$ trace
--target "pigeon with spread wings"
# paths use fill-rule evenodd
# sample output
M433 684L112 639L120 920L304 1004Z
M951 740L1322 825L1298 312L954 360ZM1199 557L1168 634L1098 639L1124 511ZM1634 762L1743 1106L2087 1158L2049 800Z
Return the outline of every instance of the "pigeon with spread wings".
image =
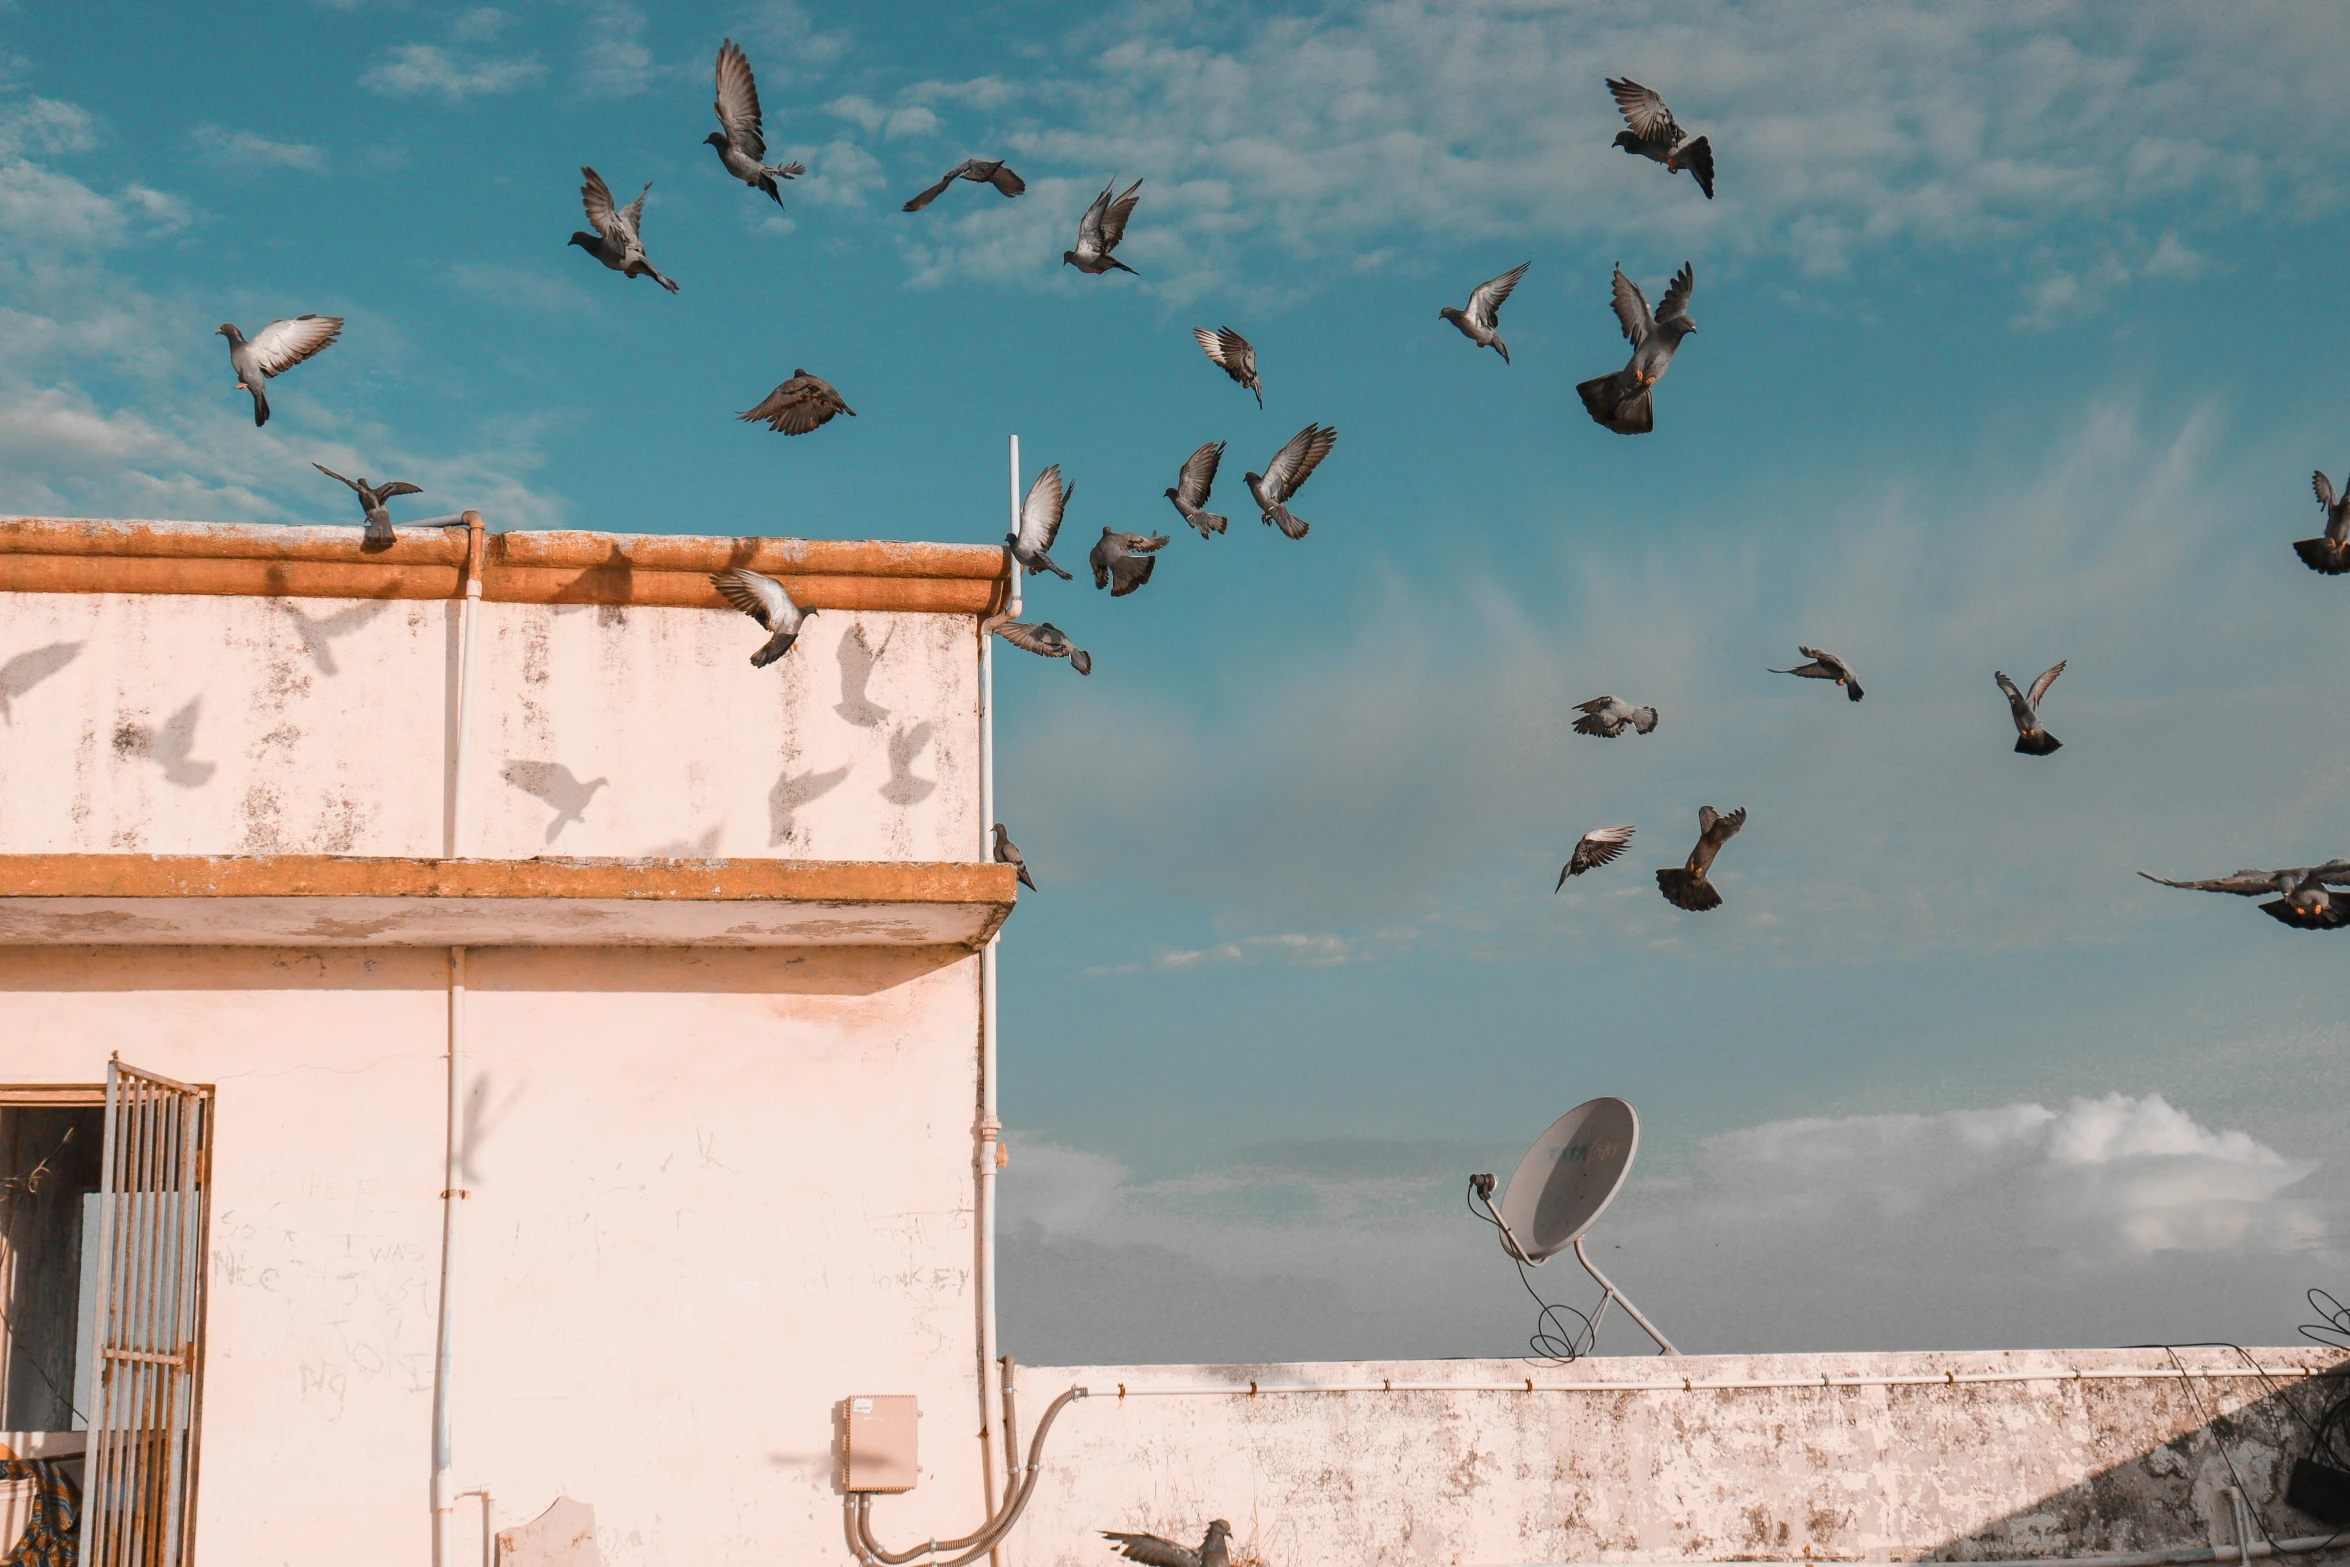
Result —
M679 286L656 269L648 259L641 240L642 207L652 182L648 181L637 198L624 208L615 208L608 184L590 167L582 166L581 202L593 232L575 231L567 243L584 249L608 268L629 277L649 276L674 295Z
M1561 872L1553 894L1562 889L1566 880L1610 863L1622 854L1635 829L1629 825L1598 828L1586 833L1577 843Z
M730 605L752 617L761 626L773 634L749 659L753 667L763 667L776 661L786 654L816 609L802 609L791 598L781 582L763 574L741 568L731 568L710 576L712 585Z
M1838 656L1810 646L1799 645L1799 652L1811 662L1788 669L1772 669L1767 672L1793 675L1805 678L1831 680L1845 689L1849 701L1855 703L1862 701L1864 693L1850 666Z
M1140 178L1123 193L1113 198L1114 179L1095 199L1082 217L1076 248L1064 252L1064 264L1076 266L1081 272L1097 275L1113 270L1135 271L1111 254L1122 239L1132 211L1138 199Z
M379 550L396 542L396 535L385 504L389 498L423 493L418 485L396 480L381 486L370 486L364 477L355 481L314 462L313 466L327 476L343 483L355 493L362 506L365 523L362 549Z
M1081 676L1090 674L1092 662L1087 651L1074 645L1063 631L1048 622L1033 623L1007 622L994 628L996 633L1015 646L1042 657L1067 659Z
M1240 334L1227 326L1213 332L1203 328L1193 328L1195 338L1209 359L1224 370L1239 385L1253 392L1260 408L1264 405L1256 353L1252 345Z
M809 433L839 415L857 416L831 384L802 368L795 368L792 377L775 389L753 409L737 415L741 421L767 423L771 430L793 436Z
M1609 78L1606 83L1629 128L1617 134L1612 143L1630 155L1647 157L1662 164L1668 172L1690 171L1709 201L1714 196L1714 164L1709 139L1702 136L1689 141L1659 94L1628 79Z
M2308 568L2321 574L2338 575L2350 572L2350 493L2337 498L2333 484L2322 471L2316 471L2312 479L2313 492L2327 519L2322 536L2295 542L2293 548ZM2350 475L2346 475L2345 485L2350 488Z
M1006 536L1006 544L1019 564L1028 572L1048 571L1068 581L1072 576L1052 561L1048 552L1058 534L1068 499L1074 494L1074 483L1065 485L1057 463L1039 472L1023 502L1017 532Z
M1109 587L1113 598L1130 594L1150 580L1157 558L1155 553L1170 541L1165 535L1143 535L1106 528L1090 552L1089 561L1097 588Z
M1667 370L1683 337L1697 328L1686 312L1694 285L1693 268L1687 263L1670 283L1658 309L1652 313L1642 292L1617 267L1612 280L1612 303L1624 337L1634 346L1632 355L1623 370L1580 383L1576 389L1593 421L1624 434L1648 433L1653 429L1652 388Z
M1224 533L1228 518L1204 511L1219 465L1225 442L1209 442L1198 447L1183 464L1177 484L1164 492L1181 516L1205 538Z
M1311 423L1292 437L1267 465L1264 473L1247 472L1244 481L1261 508L1261 520L1293 540L1305 537L1310 525L1290 511L1286 503L1300 490L1334 446L1338 431Z
M2063 743L2041 726L2038 714L2039 705L2048 689L2067 666L2067 661L2061 661L2041 674L2027 694L2019 691L2003 672L1995 671L1995 680L2010 702L2011 715L2019 735L2014 748L2017 753L2045 756L2060 748Z
M1520 265L1479 285L1473 292L1465 309L1448 305L1439 310L1440 318L1448 320L1476 345L1494 349L1507 364L1511 361L1508 349L1498 332L1498 313L1531 262Z
M769 195L780 208L783 204L776 181L793 179L806 170L796 161L781 165L765 165L762 114L753 73L742 50L728 39L723 42L716 61L716 89L713 108L722 128L709 134L704 141L713 146L729 174L751 187Z
M271 414L264 383L325 349L336 341L344 321L341 317L306 314L298 317L273 321L248 340L234 323L223 323L214 334L226 338L237 387L251 393L256 428L266 424Z
M1620 736L1628 726L1643 735L1653 732L1658 722L1657 710L1653 706L1637 707L1611 695L1604 695L1576 705L1576 710L1584 715L1572 724L1576 733L1610 739Z
M2320 866L2272 870L2240 870L2231 876L2199 880L2170 880L2142 872L2138 874L2162 886L2252 896L2273 892L2282 896L2258 906L2277 920L2298 929L2338 929L2350 925L2350 891L2336 891L2331 888L2350 888L2350 861L2336 860Z
M1724 844L1742 828L1748 814L1743 807L1723 816L1709 805L1699 807L1700 838L1683 866L1658 869L1655 874L1661 892L1667 901L1687 911L1706 911L1719 907L1723 900L1708 878L1710 867Z
M1195 1551L1156 1534L1101 1531L1105 1538L1117 1543L1120 1555L1148 1567L1230 1567L1229 1542L1232 1527L1224 1519L1209 1522L1201 1546Z
M1023 194L1026 188L1024 180L1001 160L986 160L971 158L963 161L932 185L905 202L901 210L910 213L922 211L959 179L992 185L1003 197L1010 198Z

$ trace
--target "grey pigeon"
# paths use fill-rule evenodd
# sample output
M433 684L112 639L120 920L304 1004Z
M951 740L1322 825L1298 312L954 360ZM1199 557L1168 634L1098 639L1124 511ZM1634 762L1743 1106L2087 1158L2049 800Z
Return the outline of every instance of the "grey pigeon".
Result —
M2040 726L2038 707L2047 690L2067 666L2064 660L2041 674L2026 696L2001 672L1995 671L1995 680L2010 702L2012 717L2019 736L2014 749L2017 753L2045 756L2060 748L2063 743Z
M771 430L790 435L808 434L841 413L854 417L855 413L831 384L802 368L795 368L792 377L777 387L753 409L737 415L741 421L766 422Z
M1068 659L1079 675L1089 675L1092 661L1087 651L1076 647L1063 632L1049 622L1038 623L1008 622L995 627L996 632L1013 645L1043 657Z
M582 166L584 181L581 190L584 211L595 232L575 231L567 243L583 248L608 268L629 277L649 276L674 295L679 286L651 265L641 242L641 226L644 201L651 184L649 180L637 198L624 208L615 208L608 185L591 167Z
M1644 735L1653 732L1658 722L1658 714L1654 706L1636 707L1611 695L1604 695L1576 705L1584 716L1573 723L1576 733L1611 739L1620 736L1627 726Z
M769 195L780 208L783 203L776 181L791 179L806 171L797 161L775 166L765 165L762 114L753 73L742 50L728 39L723 42L716 61L716 92L713 108L722 128L709 134L704 140L715 148L728 174Z
M1506 363L1510 362L1509 350L1497 331L1499 310L1529 266L1529 261L1481 284L1473 291L1466 309L1450 306L1442 307L1440 317L1450 321L1476 345L1495 349Z
M1586 833L1577 843L1561 872L1553 894L1562 889L1568 878L1610 863L1622 854L1635 829L1629 825L1598 828Z
M1195 338L1209 359L1222 368L1238 384L1254 393L1261 410L1263 406L1262 389L1254 346L1227 325L1214 333L1202 328L1194 328Z
M2313 474L2312 485L2315 497L2327 516L2323 537L2298 541L2292 547L2309 568L2322 574L2339 575L2350 571L2350 494L2337 498L2333 485L2321 470Z
M1064 485L1057 463L1039 472L1022 504L1018 532L1007 536L1006 543L1016 560L1028 572L1049 571L1067 581L1072 576L1053 562L1047 552L1057 537L1067 501L1073 494L1074 484Z
M1106 527L1090 552L1089 559L1097 589L1108 586L1113 597L1129 595L1150 580L1157 558L1155 552L1170 542L1167 536L1122 532Z
M1208 500L1224 448L1224 442L1209 442L1198 447L1183 464L1177 485L1163 492L1182 516L1204 538L1223 533L1227 525L1227 517L1206 512L1203 508Z
M1260 506L1262 522L1279 528L1286 537L1299 540L1309 532L1309 524L1289 511L1286 502L1300 490L1334 446L1338 431L1310 423L1279 450L1261 475L1252 471L1244 476L1247 487Z
M419 486L397 480L380 487L371 487L364 478L353 480L314 462L313 466L323 474L345 484L356 494L362 506L365 523L362 548L373 550L388 547L396 541L396 534L385 504L390 497L423 493Z
M2163 886L2253 896L2271 892L2283 894L2277 900L2259 905L2263 912L2297 929L2338 929L2350 925L2350 892L2329 891L2329 887L2350 887L2350 861L2334 861L2319 866L2274 870L2240 870L2231 876L2201 880L2174 881L2139 872L2147 879Z
M1689 170L1709 200L1714 196L1714 163L1708 137L1688 140L1659 94L1629 80L1609 78L1606 83L1629 128L1617 134L1612 144L1632 155L1644 156L1662 164L1669 171Z
M1113 198L1114 179L1095 199L1081 219L1079 235L1075 249L1064 252L1064 264L1076 266L1081 272L1098 275L1114 269L1134 273L1133 269L1110 254L1122 240L1127 223L1138 199L1139 179L1123 193Z
M1016 866L1017 881L1033 891L1036 887L1020 851L1010 838L1004 825L999 822L992 825L993 843L993 857L996 862Z
M1218 1519L1210 1522L1201 1546L1195 1551L1155 1534L1101 1531L1105 1538L1117 1543L1121 1556L1148 1567L1230 1567L1229 1542L1231 1527L1228 1522Z
M1670 283L1657 312L1653 316L1641 291L1617 268L1613 274L1612 301L1624 336L1633 346L1633 354L1623 370L1578 384L1577 391L1593 420L1621 434L1647 433L1653 429L1652 388L1666 371L1682 338L1697 328L1686 312L1693 287L1693 268L1686 264Z
M1838 686L1845 687L1849 702L1857 703L1863 700L1864 693L1849 665L1836 655L1808 646L1799 645L1799 651L1809 662L1786 670L1772 669L1767 672L1793 675L1805 678L1833 680Z
M930 186L906 202L901 210L909 213L922 211L959 179L992 185L1005 198L1022 195L1026 188L1024 180L1001 160L986 160L971 158L965 160Z
M747 614L773 635L749 658L753 667L764 667L785 656L804 627L806 619L819 611L813 608L803 609L793 601L781 582L764 574L741 568L731 568L711 575L711 584L731 606Z
M248 340L234 323L223 323L214 334L226 337L238 388L247 390L253 399L255 427L264 426L271 415L264 382L307 360L335 342L343 325L343 317L308 315L274 321Z
M1692 911L1706 911L1719 907L1723 900L1708 879L1710 867L1723 845L1742 828L1748 814L1743 807L1724 816L1709 805L1699 807L1700 838L1683 866L1660 869L1655 873L1662 896L1675 906Z

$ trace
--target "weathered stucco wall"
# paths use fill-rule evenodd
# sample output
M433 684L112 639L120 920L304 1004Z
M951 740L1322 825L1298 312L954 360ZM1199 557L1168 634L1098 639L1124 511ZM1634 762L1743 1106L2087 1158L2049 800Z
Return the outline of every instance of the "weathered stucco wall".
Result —
M470 1084L455 1434L458 1481L491 1488L501 1525L529 1519L563 1491L593 1503L611 1567L831 1559L842 1551L833 1467L833 1404L854 1392L914 1392L926 1413L923 1487L896 1514L921 1532L961 1533L979 1508L970 1226L977 960L958 948L761 950L476 950L470 960ZM426 1557L431 1393L440 1237L446 953L423 949L0 948L0 1030L13 1083L99 1083L109 1056L219 1090L198 1542L200 1560L221 1564L412 1564ZM459 1540L475 1538L471 1499L460 1504Z
M1070 1405L1050 1434L1037 1496L1010 1542L1013 1567L1102 1567L1113 1559L1096 1530L1147 1530L1195 1543L1210 1517L1233 1523L1235 1556L1277 1567L1560 1562L2020 1557L2210 1546L2231 1459L2277 1539L2326 1532L2280 1503L2285 1467L2304 1442L2286 1399L2316 1413L2316 1389L2248 1380L2066 1379L2067 1372L2166 1371L2163 1351L2091 1351L1594 1359L1555 1369L1476 1361L1271 1366L1023 1368L1018 1381L1021 1419L1032 1423L1063 1388L1083 1384L1096 1395ZM1757 1381L2046 1371L2046 1380L1861 1387L1549 1391L1562 1383ZM1542 1390L1248 1394L1249 1385L1499 1384L1518 1389L1530 1376ZM2264 1366L2336 1366L2346 1356L2303 1348L2254 1351ZM916 1527L876 1504L881 1541L902 1547ZM2183 1350L2186 1365L2242 1370L2231 1351ZM1231 1394L1139 1396L1147 1388L1237 1389Z
M978 858L976 621L967 615L821 611L785 660L759 671L747 663L764 634L734 611L641 606L486 603L481 608L470 853L480 857L651 855L955 861ZM429 855L443 854L456 706L456 604L452 601L0 592L0 853L140 851L147 853Z

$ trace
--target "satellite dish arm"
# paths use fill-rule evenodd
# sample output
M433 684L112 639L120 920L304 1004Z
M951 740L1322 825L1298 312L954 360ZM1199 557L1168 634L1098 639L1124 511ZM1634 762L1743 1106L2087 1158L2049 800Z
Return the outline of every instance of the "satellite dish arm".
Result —
M1541 1266L1541 1260L1529 1257L1517 1240L1512 1230L1492 1201L1495 1184L1494 1177L1488 1173L1471 1176L1471 1191L1483 1205L1500 1232L1506 1248L1516 1260L1529 1266Z
M1658 1346L1661 1354L1678 1355L1679 1351L1653 1327L1637 1307L1598 1270L1584 1251L1581 1238L1577 1237L1572 1244L1576 1258L1606 1293L1600 1308L1603 1312L1608 1299L1616 1300L1634 1321ZM1506 1239L1509 1233L1505 1224L1503 1231Z

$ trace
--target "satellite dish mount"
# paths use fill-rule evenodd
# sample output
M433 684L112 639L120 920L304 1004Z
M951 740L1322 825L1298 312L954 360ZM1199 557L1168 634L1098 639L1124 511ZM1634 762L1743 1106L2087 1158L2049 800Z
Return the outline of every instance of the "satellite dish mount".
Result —
M1489 1173L1471 1176L1471 1191L1498 1227L1505 1250L1520 1264L1536 1268L1561 1251L1569 1250L1604 1292L1599 1308L1588 1319L1592 1340L1610 1301L1616 1302L1665 1355L1680 1353L1590 1260L1581 1240L1605 1210L1628 1175L1638 1144L1638 1118L1630 1103L1619 1098L1604 1097L1581 1103L1554 1122L1521 1160L1498 1207L1494 1203L1495 1178Z

